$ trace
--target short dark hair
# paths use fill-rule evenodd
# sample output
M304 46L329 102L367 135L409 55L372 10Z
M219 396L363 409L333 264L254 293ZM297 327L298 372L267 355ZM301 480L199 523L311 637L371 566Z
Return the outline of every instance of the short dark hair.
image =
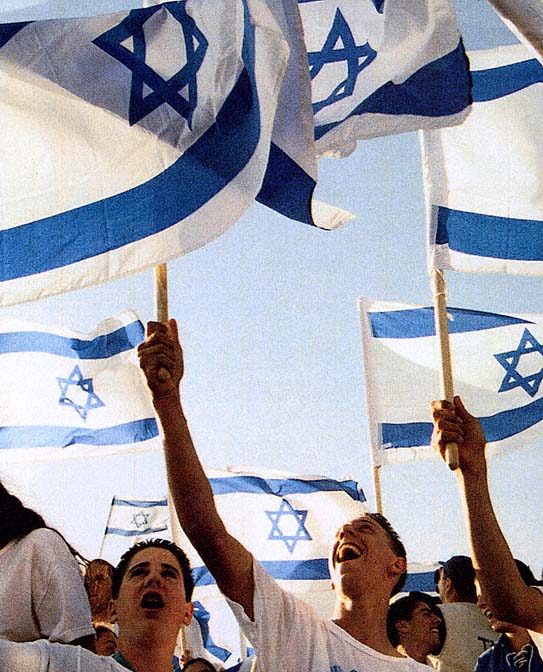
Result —
M412 591L407 595L400 598L390 604L386 620L387 634L389 640L394 647L398 646L400 642L398 632L396 628L396 623L401 620L410 621L414 610L418 604L422 602L428 605L436 614L439 609L435 598L425 593L417 591Z
M389 538L391 548L395 555L406 559L407 555L406 550L399 536L386 517L379 513L368 513L366 515L379 524L382 529L386 532ZM400 592L404 585L407 577L407 569L399 578L392 591L391 597Z
M173 542L165 539L157 538L153 538L135 544L122 555L118 564L113 571L112 584L112 595L113 599L117 599L124 576L131 559L139 552L147 548L159 548L167 550L175 556L179 563L182 573L186 600L191 601L194 588L194 580L191 569L189 559L183 550Z
M202 657L195 658L191 658L185 662L182 668L182 672L189 669L191 665L195 663L199 663L205 665L210 672L216 672L216 668L211 662L206 659Z

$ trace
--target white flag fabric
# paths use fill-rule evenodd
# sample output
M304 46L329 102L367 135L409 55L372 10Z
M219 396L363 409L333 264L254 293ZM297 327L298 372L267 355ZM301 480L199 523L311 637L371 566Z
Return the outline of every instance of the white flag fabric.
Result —
M206 244L233 224L257 196L266 170L277 101L289 55L288 44L264 0L203 0L199 2L171 2L117 14L81 19L53 20L0 25L0 117L0 192L1 224L0 305L8 305L106 281L171 259Z
M404 304L360 299L367 399L373 463L377 465L420 459L438 459L430 444L432 429L430 402L440 397L440 359L439 346L435 333L433 308ZM543 316L506 315L449 307L447 311L455 393L461 396L468 410L481 420L492 454L521 447L543 436L543 392L540 388L543 377Z
M543 177L543 123L540 118L543 101L543 67L524 46L519 45L469 53L473 82L473 110L468 119L460 127L422 132L424 175L428 206L427 216L429 265L436 268L470 272L513 273L539 275L543 273L543 199L541 188Z
M218 510L229 532L241 542L286 589L298 595L311 604L324 616L330 616L334 607L328 568L328 558L335 533L341 524L366 512L365 496L357 483L351 480L339 481L317 476L298 476L270 471L235 470L221 471L206 468ZM227 667L238 658L245 659L245 652L240 649L239 629L232 613L217 587L214 579L190 545L176 520L172 520L172 538L189 553L196 582L195 598L202 603L210 614L209 630L215 645L231 652Z
M345 156L353 151L359 138L367 138L418 129L461 123L469 111L470 95L468 64L460 38L453 7L449 0L421 0L409 3L387 2L383 0L298 0L302 17L310 70L317 151L319 155Z
M2 463L45 460L57 457L76 457L160 448L159 432L149 393L138 363L136 348L144 339L144 329L134 312L127 311L102 322L89 334L47 327L17 320L1 320L0 325L0 447Z

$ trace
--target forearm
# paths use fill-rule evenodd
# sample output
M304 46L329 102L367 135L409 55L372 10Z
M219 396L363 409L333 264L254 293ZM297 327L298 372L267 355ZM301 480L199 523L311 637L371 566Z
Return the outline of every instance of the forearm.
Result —
M499 619L513 622L528 628L533 625L533 613L527 609L531 596L531 591L524 583L518 571L510 549L498 523L491 501L488 485L486 465L474 471L460 474L459 479L464 499L472 558L483 593L490 604L493 614Z

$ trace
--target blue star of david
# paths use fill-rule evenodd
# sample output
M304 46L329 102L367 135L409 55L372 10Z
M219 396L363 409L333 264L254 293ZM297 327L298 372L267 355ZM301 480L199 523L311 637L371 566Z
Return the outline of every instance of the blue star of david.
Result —
M268 538L270 540L280 540L284 542L291 555L298 541L303 540L311 540L312 538L306 528L305 523L308 511L306 510L295 510L286 499L283 499L278 511L264 511L272 523L272 528ZM293 518L296 523L296 530L290 534L282 530L280 526L281 518Z
M144 513L143 511L140 511L132 517L132 524L138 529L148 526L149 514Z
M308 53L311 80L315 79L321 71L325 64L345 61L347 65L347 78L336 86L329 96L323 100L313 103L313 110L315 114L323 108L353 94L358 75L375 59L377 53L367 42L362 45L356 45L353 35L349 26L338 7L333 24L321 51ZM344 47L337 46L340 41Z
M208 46L208 41L185 10L185 3L175 2L132 11L121 23L96 38L93 42L104 51L127 67L132 72L131 89L129 107L129 124L133 125L164 104L167 104L183 117L191 128L193 115L197 105L198 94L197 85L197 74L203 62ZM166 80L145 63L146 57L146 49L144 25L151 16L162 8L166 10L181 25L185 43L186 63L178 72ZM133 52L120 44L129 38L133 39ZM184 97L179 91L187 87L188 97ZM144 84L151 92L144 96Z
M93 383L92 378L83 378L82 374L78 366L76 365L68 378L57 377L61 392L58 404L65 405L73 407L82 419L85 421L90 410L102 407L105 405L95 393L93 389ZM84 405L78 403L74 401L68 396L70 387L80 388L88 394Z
M520 386L529 396L534 397L538 392L543 376L543 364L537 372L523 376L517 370L520 359L525 355L531 354L537 352L543 357L543 347L531 333L525 328L517 349L512 351L496 354L494 356L506 372L498 392L502 392L510 390Z

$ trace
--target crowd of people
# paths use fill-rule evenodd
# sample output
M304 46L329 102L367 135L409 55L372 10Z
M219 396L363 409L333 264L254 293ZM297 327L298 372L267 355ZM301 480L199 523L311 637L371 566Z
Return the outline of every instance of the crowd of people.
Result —
M513 558L494 513L487 484L485 439L480 423L464 407L460 399L433 402L433 445L444 455L450 442L459 446L458 480L465 505L472 557L456 555L441 563L434 577L437 596L415 591L399 597L406 579L407 553L396 531L382 515L369 513L340 526L331 549L329 567L336 603L333 619L322 619L311 607L280 587L239 541L229 534L215 507L212 491L193 444L181 400L183 356L174 319L167 324L149 323L146 340L139 348L140 361L162 429L169 485L181 527L216 580L256 655L251 668L263 672L424 672L429 666L444 672L543 672L543 598L540 585L527 565ZM179 630L191 622L194 583L186 553L172 542L158 539L137 543L124 554L115 568L103 560L87 562L83 579L80 555L55 531L0 484L0 672L120 672L124 670L166 672L178 669L200 672L216 669L206 658L191 658L188 652L179 660L174 656Z

